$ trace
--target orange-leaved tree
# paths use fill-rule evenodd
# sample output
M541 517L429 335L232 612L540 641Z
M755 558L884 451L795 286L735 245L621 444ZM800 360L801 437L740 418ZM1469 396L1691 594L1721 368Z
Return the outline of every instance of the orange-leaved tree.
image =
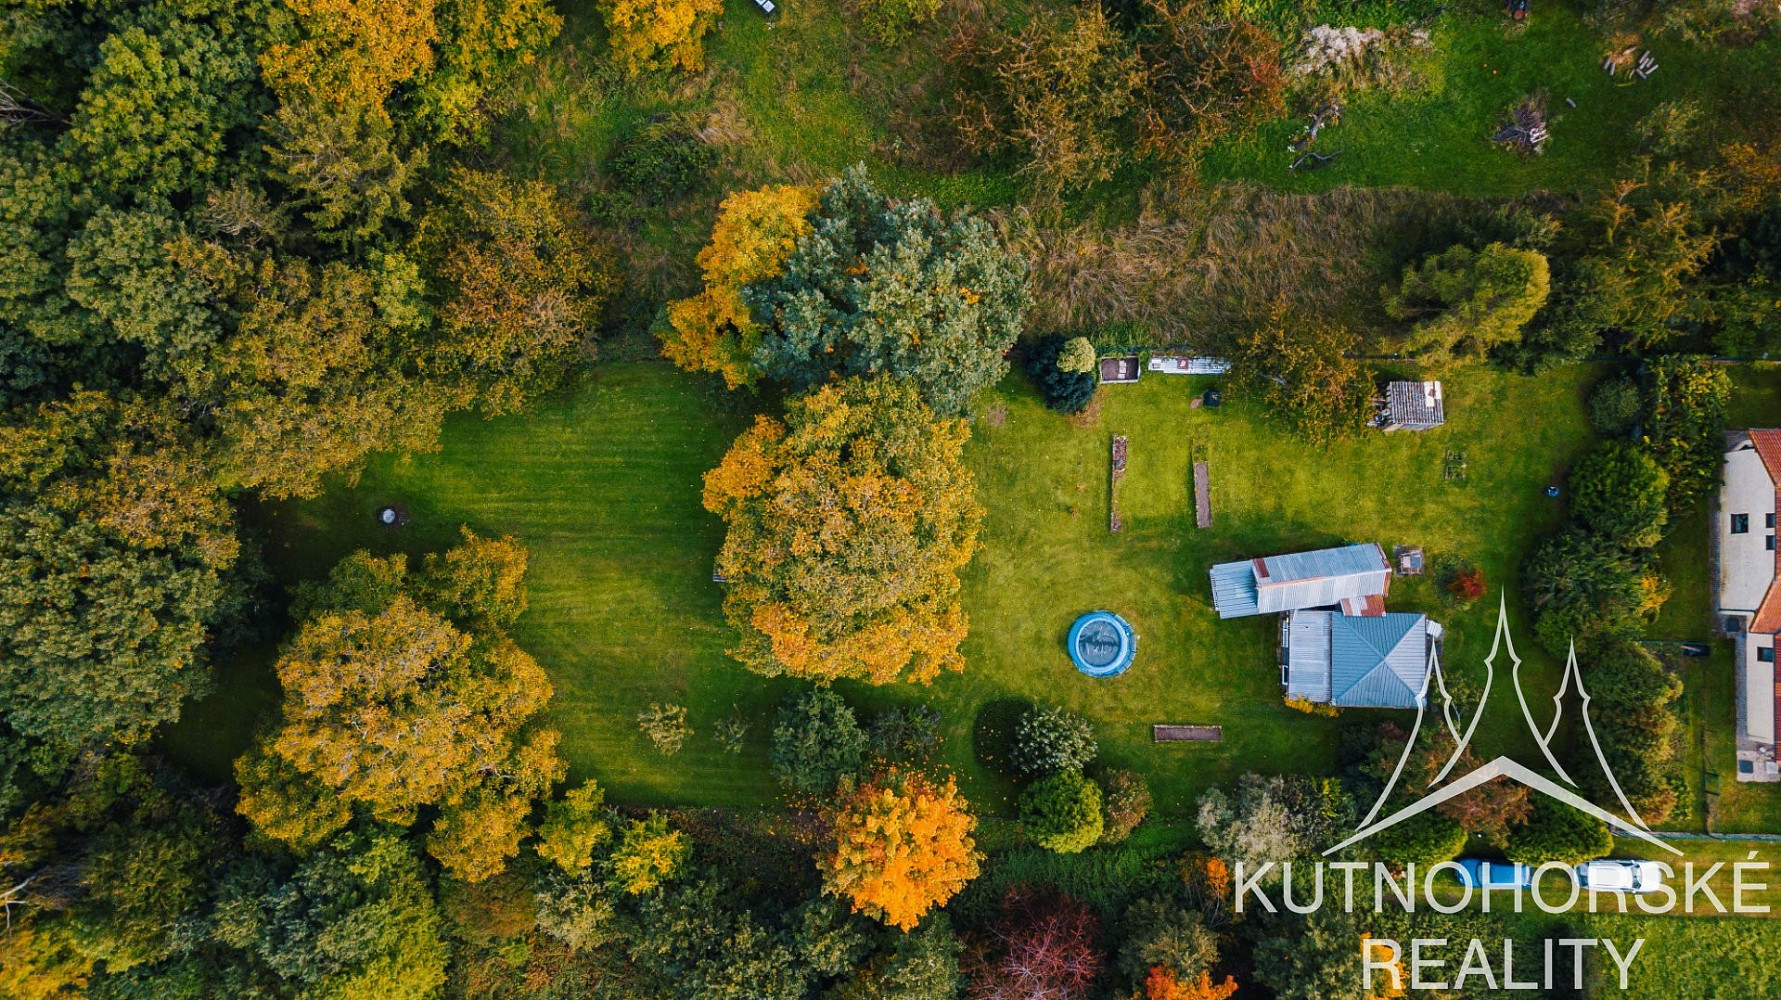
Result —
M742 635L732 654L751 669L769 676L785 674L826 682L843 676L880 684L902 679L927 682L944 669L963 669L958 648L967 628L958 597L958 572L973 555L982 511L960 452L969 433L962 419L936 420L907 379L879 378L826 385L788 403L784 422L763 416L739 438L721 464L705 476L704 505L729 525L717 567L727 582L725 614Z
M669 304L667 327L661 333L664 355L685 369L720 373L732 389L755 379L748 357L762 334L740 292L747 283L779 275L801 236L813 231L809 217L818 204L818 194L812 187L777 185L731 194L722 203L710 243L697 255L705 286L699 294Z
M613 50L622 69L633 76L654 70L675 69L696 73L704 68L703 39L723 10L722 0L597 0L595 6L608 29Z
M914 926L931 909L946 902L978 874L981 856L971 835L976 823L950 776L940 782L922 774L893 769L860 785L851 796L837 805L832 818L835 840L833 849L818 860L826 892L850 900L854 910L906 931Z
M1233 977L1228 976L1221 982L1214 982L1209 972L1201 972L1198 978L1183 980L1174 969L1162 965L1151 968L1142 992L1132 1000L1226 1000L1237 992L1237 984Z

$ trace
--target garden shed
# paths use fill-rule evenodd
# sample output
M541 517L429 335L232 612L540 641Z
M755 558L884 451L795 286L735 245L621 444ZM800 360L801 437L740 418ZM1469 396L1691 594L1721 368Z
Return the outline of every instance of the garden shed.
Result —
M1442 425L1445 421L1444 395L1441 381L1394 381L1388 384L1384 403L1376 422L1381 429L1387 432L1398 430L1425 431Z

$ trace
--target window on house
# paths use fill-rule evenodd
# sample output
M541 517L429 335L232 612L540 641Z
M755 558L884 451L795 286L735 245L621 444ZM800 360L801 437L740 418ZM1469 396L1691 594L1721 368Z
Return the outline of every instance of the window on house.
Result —
M1776 537L1773 533L1766 536L1766 549L1770 551L1775 551L1776 547Z
M1734 514L1730 516L1730 532L1734 534L1740 534L1749 532L1749 514Z
M1757 659L1761 662L1775 662L1775 649L1771 646L1757 649Z
M1776 513L1769 513L1765 515L1765 525L1767 528L1772 529L1776 527Z

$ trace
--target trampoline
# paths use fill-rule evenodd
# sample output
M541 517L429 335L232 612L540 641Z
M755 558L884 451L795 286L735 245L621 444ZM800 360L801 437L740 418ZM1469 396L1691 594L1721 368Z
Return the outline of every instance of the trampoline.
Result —
M1072 660L1079 671L1086 675L1099 678L1116 676L1126 671L1131 666L1135 656L1138 637L1129 624L1119 616L1109 611L1094 611L1080 617L1070 629L1067 645Z

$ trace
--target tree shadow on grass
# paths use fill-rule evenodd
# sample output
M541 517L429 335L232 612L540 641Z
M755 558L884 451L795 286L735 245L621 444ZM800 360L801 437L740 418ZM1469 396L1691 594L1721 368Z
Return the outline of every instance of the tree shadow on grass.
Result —
M1016 777L1011 763L1015 729L1020 717L1033 707L1033 702L1018 698L1000 698L985 703L979 709L972 726L972 745L974 756L980 765L991 772L1010 778Z

